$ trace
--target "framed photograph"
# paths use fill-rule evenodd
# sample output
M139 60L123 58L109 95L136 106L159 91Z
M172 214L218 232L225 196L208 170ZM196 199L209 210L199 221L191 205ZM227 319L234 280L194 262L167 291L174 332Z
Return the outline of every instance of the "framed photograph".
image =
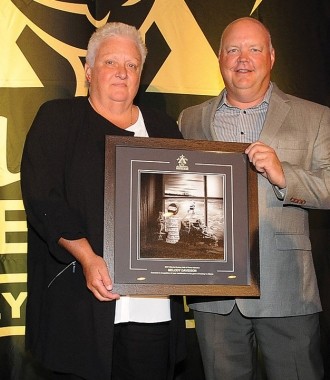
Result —
M190 140L106 136L105 169L104 255L114 284L114 292L124 295L192 295L228 296L259 296L258 205L257 175L244 152L248 144Z

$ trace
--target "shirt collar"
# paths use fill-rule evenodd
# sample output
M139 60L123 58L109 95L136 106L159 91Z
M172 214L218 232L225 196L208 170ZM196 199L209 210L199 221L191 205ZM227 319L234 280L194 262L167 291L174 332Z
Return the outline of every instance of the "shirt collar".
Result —
M264 103L268 105L269 105L271 95L273 87L273 83L271 81L267 90L261 103L255 106L252 107L248 107L251 109L259 107L260 105ZM227 101L227 90L225 89L222 97L217 108L218 109L222 108L224 105L230 108L237 108L237 107L230 105Z

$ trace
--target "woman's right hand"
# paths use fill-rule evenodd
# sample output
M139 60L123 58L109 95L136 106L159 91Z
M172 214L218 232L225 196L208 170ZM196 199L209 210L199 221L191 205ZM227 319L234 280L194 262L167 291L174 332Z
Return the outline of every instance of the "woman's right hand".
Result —
M88 256L88 259L86 256L81 263L86 280L86 284L88 288L94 295L98 300L103 301L110 301L114 300L119 299L119 295L115 293L112 293L112 283L106 263L103 258L95 254Z
M86 284L88 288L99 301L112 301L120 298L119 294L113 293L112 290L113 286L106 263L102 257L97 255L93 250L87 239L83 238L75 240L71 240L60 238L58 243L70 253L72 254L77 261L81 264L86 281Z

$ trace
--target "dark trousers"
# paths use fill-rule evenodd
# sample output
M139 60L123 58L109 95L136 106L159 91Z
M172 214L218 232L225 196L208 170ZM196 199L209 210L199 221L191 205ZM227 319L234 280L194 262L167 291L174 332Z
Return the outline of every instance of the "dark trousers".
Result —
M169 329L169 323L154 323L150 324L144 323L122 323L115 326L115 330L112 365L112 380L168 380L169 355L170 338Z
M111 380L169 380L170 371L169 365L170 329L169 322L163 323L122 323L115 325L112 362L112 376ZM53 373L50 380L84 380L83 378L70 374ZM94 379L97 380L108 380L106 379Z
M261 351L264 365L268 380L323 380L323 368L320 350L320 338L318 318L318 314L291 317L275 318L248 318L243 316L235 306L232 312L227 315L221 315L203 312L194 312L196 325L196 330L201 351L206 380L256 380L256 359L257 347Z

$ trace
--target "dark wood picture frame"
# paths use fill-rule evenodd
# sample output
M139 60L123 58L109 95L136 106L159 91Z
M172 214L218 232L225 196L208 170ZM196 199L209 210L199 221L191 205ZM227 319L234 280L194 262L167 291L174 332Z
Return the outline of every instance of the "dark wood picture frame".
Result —
M259 282L259 266L258 199L257 174L244 152L248 144L215 142L209 141L107 136L105 157L104 236L104 258L107 263L114 287L113 291L122 295L197 295L255 297L260 295Z

